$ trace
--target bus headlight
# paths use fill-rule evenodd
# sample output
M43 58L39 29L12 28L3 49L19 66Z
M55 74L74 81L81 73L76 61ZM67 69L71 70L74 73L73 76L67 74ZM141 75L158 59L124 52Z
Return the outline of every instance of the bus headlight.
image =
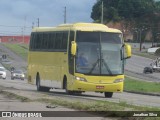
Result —
M121 78L119 79L114 80L114 84L115 83L123 82L125 80Z
M76 77L75 75L75 79L81 81L87 82L87 80L86 79L81 77Z

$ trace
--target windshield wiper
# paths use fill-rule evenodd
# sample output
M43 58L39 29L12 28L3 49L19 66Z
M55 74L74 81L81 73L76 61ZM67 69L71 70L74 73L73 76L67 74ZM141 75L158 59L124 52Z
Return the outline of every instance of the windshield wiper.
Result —
M113 75L108 65L104 59L102 59L102 62L106 68L110 75Z
M88 74L91 74L97 65L99 63L100 59L97 59L97 60L94 64L92 68Z
M110 69L104 59L97 59L97 60L94 64L92 68L88 74L91 74L96 67L98 63L99 65L99 62L102 62L102 65L103 63L110 75L112 75L112 73ZM101 69L101 67L99 68ZM100 71L101 71L102 70L100 70ZM101 74L101 73L100 72L100 74Z

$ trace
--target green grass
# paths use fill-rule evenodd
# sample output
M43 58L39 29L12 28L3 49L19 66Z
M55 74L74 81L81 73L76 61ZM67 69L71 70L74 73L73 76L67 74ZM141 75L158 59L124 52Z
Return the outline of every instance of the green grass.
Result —
M28 51L28 45L24 44L12 44L7 43L3 44L3 45L11 50L15 53L20 56L25 60L27 61Z
M160 109L158 108L154 108L144 107L140 106L130 105L125 102L116 103L112 102L96 100L90 100L89 102L79 101L73 101L63 100L59 98L60 99L52 99L43 98L35 100L37 101L49 104L52 106L58 105L73 109L83 111L89 111L89 113L98 113L98 115L102 116L109 115L120 116L124 115L124 117L126 113L125 111L156 111L160 111ZM137 117L126 117L126 120L148 120L150 120L143 117L140 119ZM110 111L114 111L114 113L107 113ZM117 120L124 120L124 118L120 118ZM154 120L158 120L158 118L154 118ZM123 111L123 113L121 112L118 111Z
M10 64L6 64L2 62L1 64L8 70L11 70L9 69L13 66Z
M12 99L13 98L14 98L21 101L22 102L28 102L32 101L28 98L23 96L20 96L16 94L5 91L2 91L1 89L0 94L6 95L5 96Z
M160 95L160 83L153 82L149 82L137 80L132 78L126 77L124 84L124 90L136 92L140 92L151 93L159 93Z
M119 103L112 102L108 101L94 100L82 100L72 99L68 99L61 97L56 97L56 96L52 98L47 98L47 96L45 97L40 98L36 99L31 99L25 96L21 96L16 93L14 93L6 91L0 90L0 94L2 94L8 97L9 98L14 98L19 100L23 102L39 102L46 103L52 105L58 105L73 109L89 111L160 111L160 108L156 107L154 107L138 106L129 104L125 101L119 101Z
M74 102L72 99L72 101L65 99L60 99L62 98L56 99L58 98L53 99L42 98L35 100L41 102L50 103L52 105L57 105L64 106L68 108L80 110L91 111L158 111L160 110L157 106L157 108L145 107L141 106L131 105L126 102L121 101L118 103L106 101L95 100L85 101L82 100L82 101L75 100Z

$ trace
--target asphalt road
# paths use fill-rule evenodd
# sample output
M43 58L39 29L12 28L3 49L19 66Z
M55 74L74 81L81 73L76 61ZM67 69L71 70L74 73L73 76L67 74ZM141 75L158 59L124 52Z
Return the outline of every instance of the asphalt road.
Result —
M22 69L26 68L27 64L27 61L26 61L12 51L5 47L1 44L0 45L0 55L6 54L7 56L7 58L10 62L12 66L18 69Z
M67 99L74 99L79 100L83 99L90 100L96 100L109 101L119 103L119 102L123 102L134 105L146 106L153 107L160 107L160 97L158 96L154 96L144 95L129 93L124 92L122 93L114 93L113 97L111 98L106 98L105 99L104 94L99 93L89 92L84 93L81 95L73 96L75 95L67 95L64 90L56 90L54 89L49 92L49 93L44 93L51 96L58 96ZM36 95L32 94L31 98L36 97L37 97L39 93L43 93L44 94L43 92L37 92L36 91L36 87L37 86L28 84L26 80L22 81L23 80L12 80L6 79L8 80L0 80L0 85L5 87L8 88L14 88L18 90L16 93L20 94L20 92L23 97L24 95L28 97L29 94L30 96L30 93L36 93ZM26 93L24 92L25 90L26 92ZM11 91L12 93L12 90Z
M127 59L125 69L125 73L126 75L141 79L149 81L160 82L160 72L155 72L152 74L147 74L143 73L144 66L145 67L146 67L150 65L151 62L152 64L152 60L147 58L142 57L134 55L131 55L133 56L129 59Z
M54 91L52 91L48 93L42 92L38 92L36 91L36 87L27 83L26 80L13 80L5 79L7 80L0 79L0 91L3 91L16 94L17 95L29 98L29 99L33 101L29 102L21 102L21 101L11 97L6 96L0 92L0 111L18 111L22 112L29 111L27 112L33 111L41 113L45 111L49 111L53 112L50 114L53 116L58 116L56 117L52 117L36 118L29 118L29 120L72 120L96 120L117 120L116 118L112 119L113 118L106 118L100 117L96 115L88 113L81 111L79 111L61 106L57 105L51 105L48 103L43 103L37 102L37 99L48 98L54 99L55 98L54 94L55 95L61 98L58 99L69 97L67 98L71 100L74 99L74 95L73 97L68 95L68 96L63 92L63 94L61 94L62 91L52 92ZM21 119L16 117L14 118L0 118L0 120L17 120ZM78 99L80 99L75 97L76 101ZM69 117L64 117L64 116L68 116Z

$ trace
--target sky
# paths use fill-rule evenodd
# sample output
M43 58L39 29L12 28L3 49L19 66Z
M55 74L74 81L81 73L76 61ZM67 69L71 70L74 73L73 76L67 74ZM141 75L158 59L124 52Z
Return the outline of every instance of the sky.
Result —
M38 20L39 17L39 23L40 27L50 27L59 25L64 23L64 14L65 8L66 6L67 14L67 23L84 22L93 22L93 21L90 16L91 16L92 7L96 2L96 0L0 0L0 35L13 35L30 34L32 26L37 26Z

